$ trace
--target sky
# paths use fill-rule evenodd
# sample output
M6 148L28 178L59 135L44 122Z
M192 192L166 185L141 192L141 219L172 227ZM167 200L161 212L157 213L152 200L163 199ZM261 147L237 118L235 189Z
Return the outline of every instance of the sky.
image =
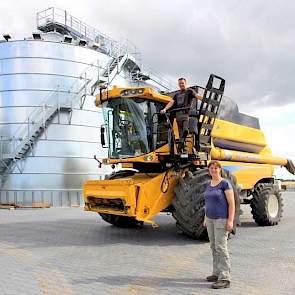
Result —
M211 72L226 78L226 87L225 94L233 99L238 103L240 111L259 118L261 127L265 133L267 140L275 155L295 160L295 103L293 90L295 71L294 51L295 45L295 24L294 19L295 1L289 0L259 0L223 0L200 1L196 0L94 0L73 1L66 0L54 1L18 0L2 1L0 3L0 33L10 33L13 39L24 38L36 30L36 12L51 7L61 8L102 32L120 41L128 39L141 51L143 63L160 72L173 81L182 76L187 78L189 84L205 85ZM281 178L295 178L283 169L277 169L277 176Z

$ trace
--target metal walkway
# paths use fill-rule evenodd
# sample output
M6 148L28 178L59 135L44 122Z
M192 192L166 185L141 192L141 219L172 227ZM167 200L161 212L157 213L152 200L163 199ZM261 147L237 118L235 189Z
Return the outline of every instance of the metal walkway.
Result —
M158 73L153 70L142 65L141 58L141 53L134 44L133 44L128 40L123 43L117 41L99 31L91 26L86 24L77 18L71 15L67 11L52 7L37 13L37 28L41 31L45 33L54 31L65 35L69 35L75 39L83 40L87 43L92 44L92 49L95 43L95 49L110 56L114 59L109 66L110 72L116 67L118 63L122 63L121 59L128 56L129 60L134 62L130 67L130 77L133 82L140 82L149 80L154 82L166 91L171 91L173 88L172 83L167 80L162 74ZM109 73L105 73L104 76L108 75L110 76L109 80L112 79Z

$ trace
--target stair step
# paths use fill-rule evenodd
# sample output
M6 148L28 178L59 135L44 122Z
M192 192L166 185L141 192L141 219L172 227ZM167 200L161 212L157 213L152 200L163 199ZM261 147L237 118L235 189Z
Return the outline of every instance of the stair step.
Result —
M118 59L113 59L111 63L109 64L108 69L109 70L106 70L103 74L104 77L108 77L108 74L111 74L113 71L118 65L122 60L124 57L124 55L122 55L117 58Z
M29 150L30 149L26 150L22 150L17 153L20 155L25 155Z
M72 108L70 107L60 107L60 111L62 111L71 112L72 110Z
M4 156L6 155L4 155L3 160L4 162L9 161L12 159L13 159L13 157L9 155ZM1 160L0 162L1 164Z

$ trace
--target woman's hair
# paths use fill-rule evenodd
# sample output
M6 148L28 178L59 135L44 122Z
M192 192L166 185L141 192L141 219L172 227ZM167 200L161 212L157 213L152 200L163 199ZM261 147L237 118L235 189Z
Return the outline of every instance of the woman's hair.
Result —
M222 168L220 162L216 160L211 160L208 165L208 168L213 165L214 165L221 169Z

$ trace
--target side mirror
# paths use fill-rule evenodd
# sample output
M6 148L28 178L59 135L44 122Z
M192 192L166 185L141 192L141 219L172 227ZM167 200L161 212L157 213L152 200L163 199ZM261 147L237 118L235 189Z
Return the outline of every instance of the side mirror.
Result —
M103 148L107 148L105 138L105 128L103 124L100 129L101 144Z
M94 155L94 159L98 162L98 168L101 168L102 166L102 162L98 159L97 159L96 155Z

